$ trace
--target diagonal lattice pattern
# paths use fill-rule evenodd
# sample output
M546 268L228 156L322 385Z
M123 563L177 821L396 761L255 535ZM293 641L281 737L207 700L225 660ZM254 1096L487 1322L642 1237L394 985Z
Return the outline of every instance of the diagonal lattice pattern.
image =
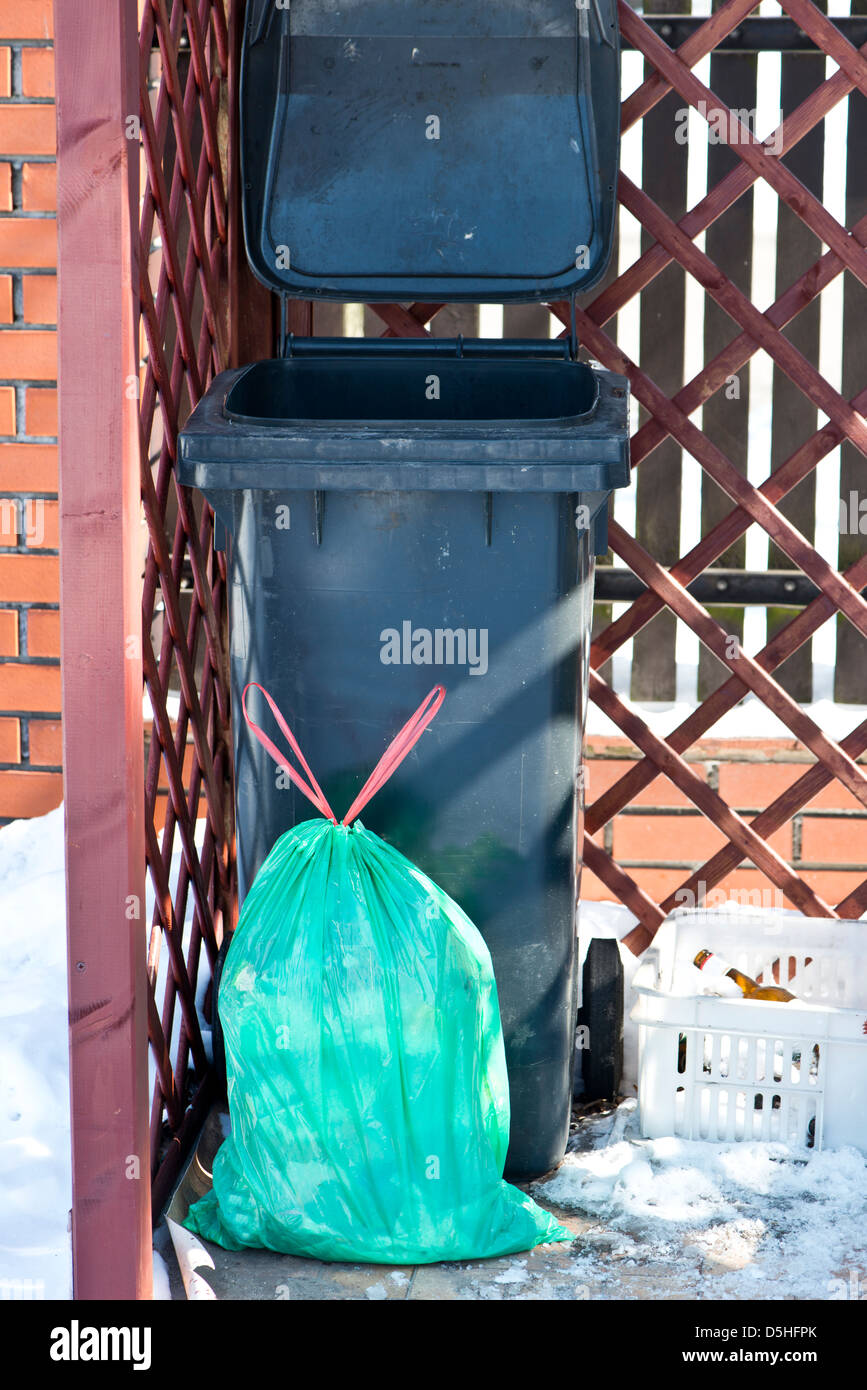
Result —
M635 467L669 436L693 456L736 506L667 572L622 527L612 526L611 547L646 584L648 591L598 637L592 648L591 696L644 755L587 811L584 861L640 919L627 941L636 951L643 948L666 913L677 904L676 890L661 902L654 902L591 836L660 775L667 777L721 830L729 842L679 886L696 894L717 884L746 857L802 911L815 915L859 916L867 900L867 881L836 906L825 902L768 844L770 835L835 777L863 804L867 805L867 773L855 760L866 745L862 726L839 743L828 738L769 675L837 611L859 631L866 632L867 606L859 594L867 576L864 559L839 574L778 510L779 501L845 438L865 451L864 390L848 403L791 344L781 330L845 269L864 284L866 224L843 228L783 164L782 157L855 88L867 94L867 63L808 0L785 0L784 9L840 66L783 122L779 155L762 146L691 69L750 12L750 3L730 0L674 54L628 6L620 5L621 28L655 70L623 106L623 129L627 129L671 90L729 133L738 164L677 224L626 179L621 180L620 199L653 237L653 244L629 270L579 313L579 333L588 350L608 367L625 372L648 417L633 441L632 462ZM603 327L635 293L640 293L673 260L684 267L742 331L672 398L618 348ZM828 420L757 488L746 480L716 443L690 421L690 415L761 347L812 402L827 414ZM723 628L686 592L686 586L753 523L763 528L781 550L817 584L821 595L787 623L754 658L732 647ZM759 696L818 762L749 825L688 769L683 754L750 690ZM726 681L665 740L658 738L599 677L598 669L663 607L674 612L730 672ZM829 249L762 314L696 246L694 240L758 179L762 178ZM566 305L556 309L566 323Z
M668 570L616 522L610 528L610 548L646 584L646 592L595 638L592 649L590 696L643 755L586 811L585 863L639 918L628 944L640 952L684 889L701 896L747 859L805 914L858 917L867 907L867 880L836 905L827 902L767 843L774 832L834 779L867 807L867 773L857 759L867 746L867 729L860 725L840 742L830 738L773 678L772 673L837 612L867 635L867 604L859 592L867 582L867 557L840 571L834 568L784 515L778 504L845 439L867 455L867 384L848 402L782 331L844 270L867 285L867 217L846 229L787 167L783 159L855 89L867 96L867 60L809 0L784 0L785 11L839 67L787 116L774 137L761 143L692 69L755 8L750 0L728 0L675 52L624 2L619 6L622 32L651 65L650 75L622 104L622 131L629 130L672 91L725 132L739 163L678 221L666 215L647 193L621 174L618 198L653 240L634 263L577 312L579 338L594 358L626 376L647 417L631 441L634 468L668 438L677 442L721 488L735 506ZM740 331L678 391L670 395L620 349L605 326L673 262L694 278ZM689 418L761 349L827 419L757 487L751 484L715 440ZM666 608L691 628L728 671L728 679L666 739L658 738L598 674L619 648ZM750 823L692 771L683 755L749 692L759 697L816 759L815 765ZM752 525L758 525L795 566L816 583L820 595L786 623L754 657L732 644L726 629L687 592L687 585L722 555ZM659 777L667 777L729 841L661 902L653 901L592 837ZM762 312L696 245L698 238L762 178L828 249ZM370 305L393 336L422 334L440 306ZM568 329L569 305L550 306Z
M178 429L212 377L227 364L225 308L228 214L221 120L230 61L228 18L222 0L152 0L143 7L139 49L143 170L140 233L142 507L147 533L142 609L146 713L146 848L153 902L148 953L150 1042L155 1074L151 1124L151 1163L159 1191L171 1182L185 1129L195 1125L208 1098L209 1069L196 1009L201 949L213 964L223 929L232 922L235 900L227 663L225 644L225 568L214 547L211 511L177 482L174 470Z

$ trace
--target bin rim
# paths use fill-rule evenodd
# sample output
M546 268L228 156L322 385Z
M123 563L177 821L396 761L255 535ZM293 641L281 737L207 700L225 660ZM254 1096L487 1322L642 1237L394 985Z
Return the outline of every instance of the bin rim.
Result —
M526 361L514 358L445 358L434 353L414 352L410 360L422 371L427 364L439 371L456 360L463 360L477 367L484 361L499 371L520 368L538 373L539 367L547 376L552 370L575 369L591 375L592 398L586 410L566 415L502 416L481 416L470 419L450 418L432 419L423 415L370 417L359 419L316 416L267 417L231 410L228 399L245 379L266 364L285 363L288 371L293 363L314 361L325 370L328 363L352 361L349 352L335 348L333 352L318 353L315 358L274 357L245 365L222 397L222 415L227 422L245 427L260 427L270 431L290 426L305 433L325 430L331 435L339 433L342 425L354 433L404 433L409 429L439 434L451 430L460 438L469 432L491 434L502 428L512 432L537 433L539 426L562 426L573 429L583 424L594 415L599 405L601 392L599 376L587 363L569 359ZM406 368L406 359L396 353L382 357L377 364L377 374L395 373Z
M230 388L246 368L234 368L216 376L178 437L177 471L180 482L210 494L252 489L280 490L333 489L339 490L604 493L630 484L628 383L624 377L598 370L599 399L597 409L589 418L508 422L494 421L492 428L455 428L460 422L442 422L439 428L410 423L385 432L369 422L316 421L311 429L291 420L262 425L226 419L223 404Z

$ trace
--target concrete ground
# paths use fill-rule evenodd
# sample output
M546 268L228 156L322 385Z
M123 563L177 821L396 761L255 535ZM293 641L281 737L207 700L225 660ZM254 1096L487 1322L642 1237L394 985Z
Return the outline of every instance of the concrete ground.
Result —
M604 1223L559 1210L534 1190L533 1196L575 1234L576 1242L544 1245L522 1254L480 1261L399 1267L329 1263L257 1250L229 1252L174 1225L175 1247L165 1218L154 1240L168 1267L173 1298L232 1300L559 1300L684 1300L726 1297L725 1276L743 1264L742 1251L728 1249L712 1250L686 1237L662 1259L635 1257L621 1232L606 1229ZM166 1214L173 1223L182 1221L190 1204L209 1189L212 1159L224 1136L221 1112L212 1110L198 1146ZM625 1118L610 1109L576 1115L569 1149L573 1151L598 1147L616 1138Z

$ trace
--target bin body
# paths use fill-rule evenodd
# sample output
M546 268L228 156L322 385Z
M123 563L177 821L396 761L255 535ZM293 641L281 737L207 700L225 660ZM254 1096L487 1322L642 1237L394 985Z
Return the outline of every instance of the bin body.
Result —
M515 425L468 419L440 434L423 422L347 422L312 438L293 418L284 426L280 376L292 379L292 365L268 364L270 397L261 395L251 372L245 395L231 389L237 373L209 393L211 420L183 437L180 473L208 494L226 530L239 878L242 900L277 837L310 814L310 805L275 767L244 725L239 696L249 681L263 685L278 703L337 816L346 810L394 734L435 683L449 692L437 720L362 817L366 825L394 845L453 896L479 927L491 950L500 1002L510 1083L512 1124L507 1173L514 1178L538 1176L561 1161L568 1136L576 1006L576 913L579 886L582 800L581 755L592 603L594 513L605 506L608 482L625 482L625 393L599 403L590 367L566 363L585 411L583 430L617 436L605 411L620 410L619 462L601 465L527 463L534 453L577 452L581 420L545 446L555 428L548 420L523 418L517 461L503 464ZM307 395L292 399L291 410L334 410L356 365L337 356L303 364ZM431 364L397 354L391 361L394 414L414 400ZM477 363L466 363L482 375L467 396L491 409L501 387L502 362ZM268 398L274 417L271 423L239 430L238 405L261 412ZM553 381L555 363L545 363L542 383ZM299 487L307 469L320 487ZM571 490L586 475L594 490ZM438 457L419 464L424 447ZM552 409L540 386L539 408Z
M403 852L457 901L479 926L493 954L512 1089L511 1169L537 1175L559 1162L567 1135L575 1013L576 792L590 580L587 536L578 544L570 496L495 495L491 544L486 546L482 498L468 493L341 493L328 494L320 546L313 540L312 499L307 494L241 493L230 589L232 684L237 693L249 681L261 682L281 707L338 817L346 810L391 738L435 682L446 684L448 701L417 751L362 815L364 823ZM234 703L240 891L246 891L276 838L312 810L251 737ZM272 519L288 506L296 526L274 536Z
M238 851L242 896L278 835L311 813L240 725L240 693L250 680L264 685L282 708L334 810L343 813L391 739L433 684L446 684L449 696L436 721L365 814L366 822L444 887L472 917L491 947L503 1022L513 1108L508 1175L534 1177L560 1162L568 1135L575 1012L575 919L580 867L580 758L588 654L593 557L602 548L607 494L629 482L626 381L579 362L575 313L568 341L434 341L412 317L413 338L353 342L283 337L280 359L222 375L211 385L179 439L178 478L204 491L222 523L228 552ZM250 266L280 296L359 303L556 303L584 293L604 275L613 242L620 121L619 49L615 1L399 0L293 0L291 7L250 0L245 10L239 103L244 240Z

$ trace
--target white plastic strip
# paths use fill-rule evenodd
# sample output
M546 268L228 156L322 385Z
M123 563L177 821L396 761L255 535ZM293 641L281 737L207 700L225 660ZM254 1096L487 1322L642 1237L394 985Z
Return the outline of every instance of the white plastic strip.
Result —
M215 1269L213 1259L195 1235L167 1216L166 1220L172 1240L188 1301L217 1301L217 1297L210 1285L197 1271L201 1267Z

